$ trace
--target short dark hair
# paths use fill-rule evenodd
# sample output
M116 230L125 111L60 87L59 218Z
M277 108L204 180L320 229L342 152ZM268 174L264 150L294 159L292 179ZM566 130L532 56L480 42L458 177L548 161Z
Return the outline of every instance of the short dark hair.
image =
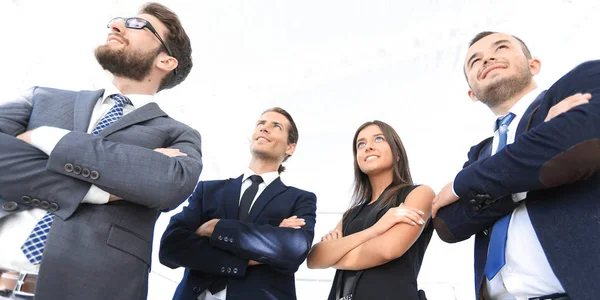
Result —
M172 72L164 77L161 81L158 91L171 88L183 82L190 72L193 66L191 54L192 50L190 40L183 27L177 15L165 6L158 3L151 2L146 4L140 9L140 13L148 14L153 16L160 20L168 29L168 33L163 38L168 47L171 51L173 56L178 61L177 72Z
M287 144L296 144L298 140L299 136L298 130L296 125L292 117L287 111L282 108L278 107L274 107L264 111L263 114L270 112L274 112L278 113L282 115L287 119L291 126L288 129L288 135ZM279 174L285 171L285 167L280 163L278 170ZM287 155L282 162L282 163L286 161L291 155Z
M470 41L469 46L469 48L475 43L485 37L490 35L499 33L500 32L487 31L483 31L474 36L474 38ZM511 35L511 36L517 40L518 40L521 45L522 50L525 55L527 59L531 59L532 57L531 53L529 49L525 43L519 38L517 36Z

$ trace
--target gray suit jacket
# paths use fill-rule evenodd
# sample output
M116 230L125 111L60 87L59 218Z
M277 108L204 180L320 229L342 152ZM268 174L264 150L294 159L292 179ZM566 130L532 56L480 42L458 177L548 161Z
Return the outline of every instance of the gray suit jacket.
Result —
M119 299L128 300L147 299L147 282L150 265L154 224L160 212L175 208L191 194L198 180L202 168L199 132L170 118L153 102L133 111L103 130L98 137L86 133L93 109L103 90L77 92L35 87L15 101L0 105L0 220L13 213L34 207L53 211L57 216L53 223L42 261L35 300L81 299L92 300ZM45 125L57 127L73 131L60 140L49 157L38 149L15 138L19 133ZM99 205L80 203L92 184L125 200ZM172 158L152 150L156 148L175 148L189 155Z

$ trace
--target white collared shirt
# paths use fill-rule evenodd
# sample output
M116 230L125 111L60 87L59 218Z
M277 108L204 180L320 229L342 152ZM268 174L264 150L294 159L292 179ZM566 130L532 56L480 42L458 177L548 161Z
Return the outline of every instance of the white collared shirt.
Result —
M17 271L38 272L40 265L32 265L27 259L20 248L28 237L35 226L43 217L47 211L36 208L31 208L0 219L0 268L4 269ZM39 149L49 155L61 139L71 131L47 126L42 126L33 131L31 137L31 144ZM109 85L105 90L104 94L99 98L93 110L88 129L88 134L92 131L100 120L110 109L114 105L114 101L109 96L115 94L120 94L119 90L113 85ZM100 204L104 204L108 202L110 194L93 185L92 185L82 201L83 203ZM136 109L153 101L154 95L134 95L126 95L131 101L133 105L126 105L124 108L124 116Z
M276 171L272 172L260 174L263 180L259 185L257 193L251 205L250 210L251 212L252 207L256 200L266 188L267 186L279 177L279 173ZM198 296L198 300L226 300L226 287L225 289L213 295L207 288L203 293ZM247 169L243 176L242 181L239 200L240 202L243 195L246 190L252 183L249 177L253 175L257 175L251 169Z
M527 300L528 298L556 293L564 293L564 289L551 269L528 215L526 204L522 203L513 211L509 225L506 246L506 263L496 276L489 282L486 278L485 298L499 300ZM516 116L508 126L507 139L507 144L513 143L518 125L522 117L528 108L541 92L537 89L528 93L509 110ZM518 202L525 199L527 192L513 194L513 201ZM495 131L492 148L493 154L497 151L499 132Z

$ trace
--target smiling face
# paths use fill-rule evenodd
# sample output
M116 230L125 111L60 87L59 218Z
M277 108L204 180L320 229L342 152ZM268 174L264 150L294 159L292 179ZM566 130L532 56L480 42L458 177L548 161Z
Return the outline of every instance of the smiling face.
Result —
M279 113L271 111L262 114L257 123L252 135L251 146L251 151L254 156L266 160L277 161L280 163L287 157L292 155L295 149L296 145L295 143L288 144L288 131L291 125L285 116Z
M95 53L97 60L103 68L115 75L139 81L143 80L151 71L157 60L162 58L158 56L168 56L159 40L148 28L139 29L127 28L124 21L116 21L108 25L110 30L105 44L97 47ZM140 14L137 17L147 20L151 24L161 37L165 37L167 33L165 25L152 15L146 14Z
M482 38L473 44L469 49L465 59L464 69L467 80L470 87L469 94L472 100L482 102L491 108L495 107L522 92L533 84L533 76L539 72L540 66L539 60L528 58L524 52L521 42L512 36L500 33L493 33Z
M355 145L356 149L356 159L358 166L362 172L369 176L375 175L384 172L393 172L393 165L395 161L390 145L380 127L374 124L362 129L358 134Z

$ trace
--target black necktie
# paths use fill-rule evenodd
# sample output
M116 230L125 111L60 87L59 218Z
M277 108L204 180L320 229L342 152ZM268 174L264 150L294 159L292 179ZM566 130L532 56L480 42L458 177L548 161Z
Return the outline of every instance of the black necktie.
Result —
M244 221L247 217L252 203L258 191L258 185L263 182L263 178L257 175L253 175L249 177L252 182L250 186L245 191L242 196L239 207L238 214L238 220ZM214 281L208 288L213 295L221 291L226 288L227 284L227 277L221 277Z
M250 208L253 201L256 195L258 190L259 184L263 182L263 178L257 175L253 175L248 178L252 181L250 186L245 191L242 196L239 207L238 214L238 219L241 221L245 221L249 213Z

